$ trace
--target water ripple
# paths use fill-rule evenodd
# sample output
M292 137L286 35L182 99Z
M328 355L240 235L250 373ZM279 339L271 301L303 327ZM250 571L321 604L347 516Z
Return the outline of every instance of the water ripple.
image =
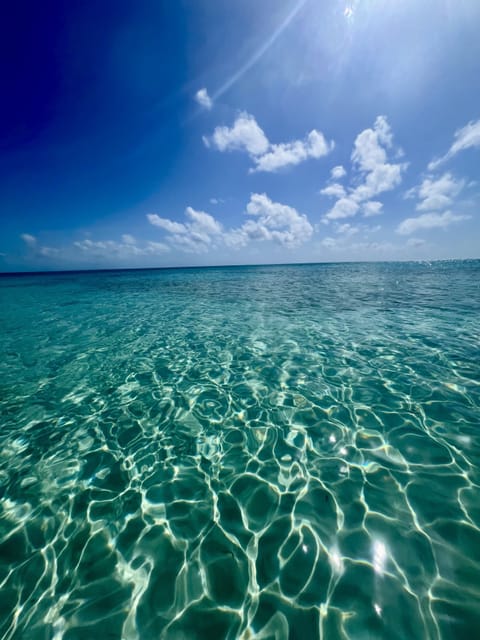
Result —
M0 637L65 640L92 637L142 639L311 639L412 638L439 640L474 638L480 627L480 437L477 430L480 401L480 262L432 264L323 265L12 277L0 279L0 364Z

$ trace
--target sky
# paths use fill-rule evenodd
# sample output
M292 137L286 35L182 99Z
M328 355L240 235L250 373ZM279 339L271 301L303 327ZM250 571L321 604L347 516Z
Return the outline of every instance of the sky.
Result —
M476 0L185 0L104 0L98 3L69 0L42 3L22 1L5 5L0 26L0 271L16 271L373 260L425 260L480 257L480 2Z

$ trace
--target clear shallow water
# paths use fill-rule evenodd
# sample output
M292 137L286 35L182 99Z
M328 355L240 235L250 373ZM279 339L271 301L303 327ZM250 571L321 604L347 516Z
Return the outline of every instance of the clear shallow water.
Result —
M0 278L0 638L248 639L473 639L480 628L480 261L425 264L352 264L42 275Z

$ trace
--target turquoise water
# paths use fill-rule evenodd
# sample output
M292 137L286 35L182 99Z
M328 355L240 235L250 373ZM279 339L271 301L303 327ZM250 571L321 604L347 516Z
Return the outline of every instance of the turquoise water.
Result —
M480 630L480 261L421 264L346 264L58 274L0 277L0 637L35 639L317 639L474 639Z

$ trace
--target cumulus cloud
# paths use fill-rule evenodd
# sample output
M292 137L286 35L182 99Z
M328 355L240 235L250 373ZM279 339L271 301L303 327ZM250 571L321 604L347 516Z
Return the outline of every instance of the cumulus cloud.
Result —
M480 120L472 121L462 128L456 131L454 135L454 141L445 155L430 162L427 168L431 171L435 170L442 164L456 155L460 152L470 148L480 148Z
M187 228L184 224L172 221L172 220L158 216L157 214L147 214L147 218L149 222L153 225L164 229L170 233L187 233Z
M336 180L338 180L342 178L346 175L346 171L342 165L338 165L338 166L333 167L331 171L331 179Z
M350 197L343 197L338 200L330 210L324 217L325 221L334 220L351 217L357 214L360 208L358 202Z
M385 116L378 116L376 120L373 128L366 129L359 134L354 143L354 148L351 157L352 161L363 171L373 171L377 166L385 163L387 159L387 155L385 147L387 148L391 147L392 141L392 136L391 131Z
M334 183L329 185L320 191L321 194L326 196L340 198L344 197L346 194L345 188L340 183Z
M465 181L456 179L448 172L437 178L431 175L424 178L421 184L409 190L405 196L409 198L418 197L416 210L427 212L417 217L411 217L404 220L399 224L396 230L398 234L409 235L417 231L439 228L446 228L453 223L468 219L469 215L454 214L448 209L453 204L455 198L465 186Z
M198 90L195 95L195 99L197 103L208 110L212 110L211 109L213 105L213 102L211 98L208 93L206 88L201 88L203 89Z
M451 205L455 196L459 194L466 183L462 180L456 180L450 173L446 173L437 179L430 177L425 178L418 189L418 194L420 201L415 208L420 211L427 211L445 209Z
M367 200L381 193L392 190L401 183L402 173L406 167L406 163L392 163L388 162L387 150L393 146L393 135L389 124L385 116L378 116L373 127L362 131L356 138L351 158L354 165L364 176L364 182L352 191L352 196L359 202Z
M370 217L378 215L382 213L383 204L378 201L368 201L363 204L363 213L365 217Z
M334 143L327 141L322 133L314 129L303 139L276 144L271 143L252 115L242 111L237 117L232 127L221 126L215 128L212 136L202 138L207 147L213 146L220 151L241 150L248 153L255 165L250 171L275 172L285 167L297 165L310 158L319 158L328 154L334 148Z
M407 164L396 164L384 163L377 166L366 174L364 183L360 185L351 192L352 197L360 202L367 200L380 194L394 189L401 183L402 177L402 172L405 168Z
M351 158L355 175L348 190L338 183L326 186L320 193L324 195L338 197L337 201L322 219L326 222L333 220L355 216L362 209L365 217L381 214L382 203L371 199L378 195L396 188L401 182L403 173L406 168L407 163L393 163L389 161L389 152L393 146L393 135L389 124L385 116L377 116L373 128L368 128L359 133L355 140ZM332 178L335 170L340 169L336 173L340 176L344 167L335 167L332 171ZM401 155L401 150L397 149L396 156Z
M170 234L168 240L174 245L188 252L200 253L205 251L214 244L215 239L221 235L223 230L221 224L212 216L205 212L196 210L191 207L187 207L185 212L188 222L184 223L175 222L167 218L163 218L155 214L148 214L147 219L153 225L162 228Z
M207 147L213 146L220 151L243 150L255 158L267 152L269 148L270 144L262 129L258 125L254 117L245 112L239 114L231 128L224 126L216 127L211 137L204 137L203 140Z
M246 213L256 219L245 223L241 230L251 238L271 239L289 248L298 247L312 236L313 228L305 215L300 213L293 207L273 201L265 194L253 193L246 208Z
M251 171L259 171L274 172L281 168L291 165L296 165L310 158L319 158L328 154L333 149L333 142L328 143L321 132L312 130L304 140L296 140L291 142L278 144L271 144L268 152L259 157L253 158L257 166Z
M445 229L453 223L462 221L470 218L471 216L455 214L449 211L441 213L432 212L423 214L417 217L408 218L402 221L395 231L402 235L409 235L420 230L426 230L436 228L441 228Z
M159 227L167 232L166 242L185 252L205 252L212 248L221 246L233 248L243 247L252 241L273 241L280 244L286 248L296 248L311 237L313 233L313 228L306 215L299 213L295 208L278 202L274 202L265 194L253 193L247 205L245 213L249 218L239 227L227 230L210 214L187 207L185 214L188 219L186 223L178 223L166 218L162 218L155 214L150 214L146 217L152 225Z
M35 248L37 244L37 240L35 236L32 235L27 233L23 233L20 237L25 243L29 248Z

